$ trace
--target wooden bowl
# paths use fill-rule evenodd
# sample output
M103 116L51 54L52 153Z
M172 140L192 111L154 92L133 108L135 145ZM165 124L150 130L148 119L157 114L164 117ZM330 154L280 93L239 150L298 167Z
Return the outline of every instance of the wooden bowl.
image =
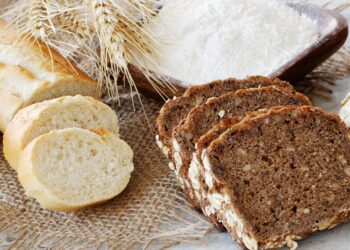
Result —
M317 21L320 36L317 42L313 44L290 61L274 71L269 77L275 78L275 77L294 83L301 79L326 60L336 52L346 41L348 34L348 27L347 20L339 14L333 11L327 10L311 4L292 3L288 3L288 5L296 10L300 13L308 16L312 19ZM150 84L148 80L134 66L130 66L131 73L140 91L149 96L159 98L159 96L154 88ZM187 88L179 81L170 77L161 76L165 78L177 89L175 91L165 87L160 87L163 92L170 98L174 96L180 96ZM157 78L161 75L153 73Z

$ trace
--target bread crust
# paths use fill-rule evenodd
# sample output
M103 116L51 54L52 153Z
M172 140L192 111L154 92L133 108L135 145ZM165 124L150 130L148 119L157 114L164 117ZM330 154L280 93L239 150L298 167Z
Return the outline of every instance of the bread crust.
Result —
M104 142L106 137L115 136L115 135L104 129L100 128L89 131L83 129L73 128L71 129L67 129L52 131L46 134L40 136L33 140L25 149L21 155L18 170L18 178L25 191L26 195L35 199L44 207L54 211L66 212L70 212L88 208L105 202L113 198L122 192L126 187L130 179L130 175L126 178L121 179L118 186L118 190L114 190L114 194L109 197L102 198L97 200L91 201L86 204L71 204L67 201L61 200L55 195L43 184L35 173L34 158L38 152L35 151L37 144L49 137L54 133L59 133L67 131L77 133L80 131L97 134ZM133 156L130 147L128 152ZM94 177L98 179L98 176Z
M36 128L34 125L47 117L42 117L45 111L55 108L63 109L63 112L69 112L69 106L82 105L86 106L87 111L91 109L96 112L100 112L101 115L111 118L111 127L107 127L105 128L118 135L118 120L116 114L110 107L103 103L90 97L84 97L79 95L77 96L66 96L34 104L26 107L19 111L8 125L3 137L3 145L4 155L10 166L16 170L20 156L27 144L24 140L28 137L30 137L31 130ZM95 126L92 126L85 129L91 129ZM64 126L60 129L66 128ZM100 124L101 127L104 124Z
M5 108L1 108L0 111L0 132L4 132L9 122L13 117L15 114L17 110L19 110L23 103L22 99L16 96L12 95L10 95L1 90L0 91L0 106L3 107L7 107Z
M49 48L46 44L39 40L34 41L32 37L28 36L26 40L19 42L18 41L17 33L14 27L7 23L2 19L0 19L0 44L18 44L18 46L23 46L26 50L31 49L39 56L35 59L45 58L50 60L43 60L43 66L47 71L51 71L53 66L53 71L59 73L63 75L76 75L77 78L86 81L86 84L96 87L96 82L85 73L76 66L63 57L58 51L53 48Z
M272 79L261 76L253 76L246 79L240 80L233 78L228 79L223 81L219 80L203 85L198 86L194 86L186 90L184 94L166 102L157 118L157 131L159 144L167 149L162 148L163 151L168 153L171 148L171 141L172 131L187 115L194 106L200 105L207 101L207 98L219 96L226 93L240 89L252 88L262 86L269 86L273 85L292 90L293 88L289 83L278 79ZM207 97L205 98L201 98L200 94ZM169 122L173 122L175 123L169 126Z

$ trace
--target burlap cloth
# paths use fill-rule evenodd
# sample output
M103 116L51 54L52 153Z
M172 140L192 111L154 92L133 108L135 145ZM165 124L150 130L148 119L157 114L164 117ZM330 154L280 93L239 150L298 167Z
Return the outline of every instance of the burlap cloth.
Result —
M135 112L129 98L122 98L120 106L112 102L108 102L118 113L121 131L121 137L127 141L133 149L135 169L127 189L120 195L104 205L74 213L56 213L43 209L32 199L28 198L17 180L16 173L8 165L3 157L1 144L0 153L0 246L5 249L32 249L43 248L66 249L106 248L115 249L144 248L157 245L156 249L181 241L191 241L201 237L212 228L210 224L187 204L172 173L168 170L166 161L157 146L140 105L136 105ZM144 98L143 103L150 121L153 121L161 106L160 102Z
M41 208L34 200L27 197L17 180L16 173L8 166L2 154L2 145L0 145L0 249L36 249L40 248L63 249L136 249L148 248L160 249L179 242L192 242L201 238L213 228L202 215L193 210L185 200L173 174L168 169L166 161L157 147L151 130L147 124L143 111L140 105L133 106L129 95L123 95L120 105L112 101L108 102L115 110L120 118L121 137L127 141L133 149L135 169L127 189L119 196L107 203L93 208L74 213L56 213ZM298 87L316 99L324 101L331 96L334 82L350 76L350 51L343 48L339 53L307 77ZM163 103L143 97L143 104L152 127L154 120Z

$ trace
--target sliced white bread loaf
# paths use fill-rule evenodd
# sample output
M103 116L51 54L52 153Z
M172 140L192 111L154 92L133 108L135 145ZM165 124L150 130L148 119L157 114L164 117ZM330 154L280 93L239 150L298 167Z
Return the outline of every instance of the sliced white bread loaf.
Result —
M84 96L68 96L33 104L20 110L9 124L4 134L3 143L4 154L6 159L13 168L17 169L19 158L23 150L31 141L39 136L49 132L49 131L67 128L75 128L92 129L96 127L102 127L117 135L119 130L117 115L110 107L101 102L89 97L83 97Z
M37 138L30 143L21 154L18 171L18 177L28 196L35 198L43 207L56 211L72 211L96 205L108 200L118 195L126 188L133 170L133 152L126 142L120 139L114 134L103 129L96 129L92 131L78 128L71 128L67 129L52 131Z
M34 42L30 38L18 44L18 37L16 37L16 31L5 23L0 20L0 106L5 108L0 108L0 131L4 131L7 125L19 109L34 103L62 96L80 94L86 96L100 97L100 92L97 83L76 67L71 64L57 52L53 49L48 47L39 41Z

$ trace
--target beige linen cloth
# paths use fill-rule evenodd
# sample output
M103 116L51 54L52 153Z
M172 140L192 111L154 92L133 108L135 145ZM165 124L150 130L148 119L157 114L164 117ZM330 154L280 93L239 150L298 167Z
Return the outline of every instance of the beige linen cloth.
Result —
M63 213L51 212L42 208L32 199L27 197L17 180L16 173L8 166L2 154L2 146L0 143L0 249L37 249L41 248L60 249L141 249L150 248L161 249L179 242L193 242L200 239L213 228L202 215L197 212L186 202L174 176L167 166L167 162L157 147L154 137L147 123L142 109L139 104L133 109L130 95L123 95L120 105L112 101L106 102L113 107L119 116L121 131L121 137L130 144L134 152L135 170L128 186L124 192L114 199L102 205L75 213ZM298 87L320 100L324 100L331 94L332 84L336 81L350 76L350 51L345 48L310 75ZM142 98L144 108L152 125L163 103L147 98Z

